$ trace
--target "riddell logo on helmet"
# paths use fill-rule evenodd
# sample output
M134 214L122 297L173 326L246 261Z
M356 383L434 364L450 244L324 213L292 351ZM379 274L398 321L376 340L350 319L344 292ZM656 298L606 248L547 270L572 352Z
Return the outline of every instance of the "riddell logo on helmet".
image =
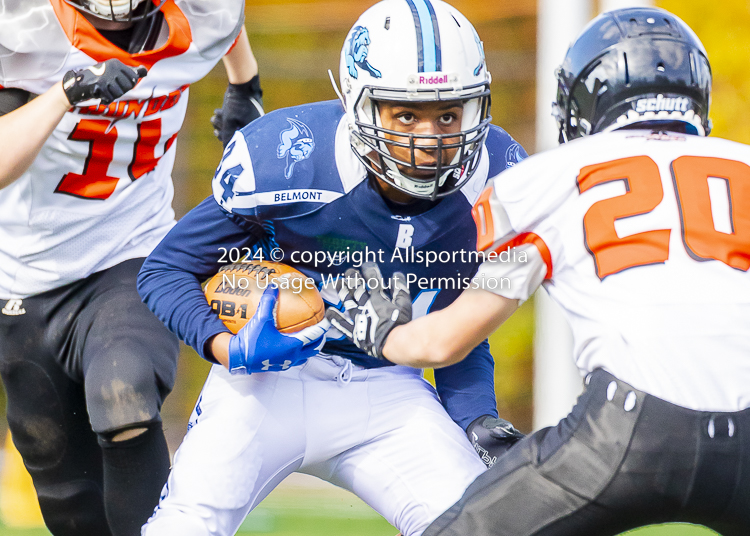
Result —
M437 84L444 84L448 82L448 74L440 76L430 76L428 77L420 75L418 77L418 84L426 84L430 85Z
M636 102L635 111L641 113L652 111L674 111L687 112L689 109L690 99L683 97L665 97L661 93L655 98L650 98L640 99Z

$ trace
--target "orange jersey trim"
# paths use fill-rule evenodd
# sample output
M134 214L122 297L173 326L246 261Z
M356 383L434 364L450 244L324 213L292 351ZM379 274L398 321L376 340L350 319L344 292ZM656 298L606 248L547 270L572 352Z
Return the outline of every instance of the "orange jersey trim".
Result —
M489 185L482 193L475 204L472 209L472 216L475 222L477 229L477 251L483 251L489 248L494 242L494 226L492 213L489 199L493 190L493 186Z
M234 41L225 55L228 55L235 47L238 43L241 36L242 36L242 32L240 32Z
M519 235L509 241L502 244L493 250L494 252L499 253L508 249L526 244L533 244L538 250L547 268L545 279L551 279L553 274L553 266L550 252L548 247L542 238L535 233L527 232Z
M185 16L172 0L168 0L162 7L164 18L169 28L169 36L167 42L160 48L137 54L130 54L106 40L80 12L63 0L50 0L56 15L72 45L98 62L105 61L115 57L127 65L134 67L142 65L149 69L160 60L171 57L177 56L187 51L192 41L190 26Z
M472 210L472 215L477 227L477 251L484 251L490 248L494 242L494 225L491 207L490 198L493 191L493 186L489 185L482 193L475 204ZM500 245L492 251L499 253L510 248L530 243L536 246L545 263L547 270L545 279L552 279L553 268L550 251L543 239L534 233L527 232L519 235L507 242Z

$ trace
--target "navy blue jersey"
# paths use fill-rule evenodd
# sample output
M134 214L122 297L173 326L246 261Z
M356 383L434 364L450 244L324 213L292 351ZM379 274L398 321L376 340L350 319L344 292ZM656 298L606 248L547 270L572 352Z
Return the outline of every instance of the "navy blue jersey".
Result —
M385 277L401 270L410 284L415 318L448 305L467 287L479 264L476 255L476 229L470 211L489 179L527 155L503 129L491 126L477 171L460 191L436 202L401 205L385 201L350 147L348 127L339 101L330 101L275 111L255 121L236 134L227 147L213 181L213 195L184 217L146 260L138 284L145 302L173 331L205 357L205 344L213 335L227 330L207 304L198 283L217 272L221 265L246 254L291 265L317 281L327 306L342 306L328 282L364 261L376 261ZM492 360L486 341L461 363L435 371L438 394L452 417L465 428L476 416L495 413ZM384 366L384 362L367 356L333 328L322 352L343 356L367 368Z

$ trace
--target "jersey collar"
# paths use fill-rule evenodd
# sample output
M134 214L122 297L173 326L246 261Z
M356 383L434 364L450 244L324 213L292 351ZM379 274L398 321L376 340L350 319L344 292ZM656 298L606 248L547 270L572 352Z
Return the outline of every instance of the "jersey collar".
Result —
M190 26L184 14L175 4L175 0L168 0L162 7L165 21L169 28L169 36L166 43L158 49L136 54L130 54L106 40L80 12L63 0L50 0L56 15L70 42L73 46L98 62L105 61L111 58L117 58L125 64L135 67L141 65L149 69L157 62L163 59L179 55L187 51L192 41Z

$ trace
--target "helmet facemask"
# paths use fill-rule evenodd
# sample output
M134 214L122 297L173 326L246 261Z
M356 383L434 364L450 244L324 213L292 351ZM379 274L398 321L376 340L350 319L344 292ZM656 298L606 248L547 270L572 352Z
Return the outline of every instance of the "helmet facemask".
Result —
M160 0L158 4L153 3L152 0L64 0L68 3L72 5L77 9L99 18L116 22L129 22L142 20L154 16L161 8L165 4L167 0ZM134 13L141 4L145 4L138 14Z
M471 177L478 166L481 149L487 134L491 119L489 115L490 99L488 86L465 89L466 97L458 99L452 91L423 90L416 95L407 95L388 88L366 87L355 106L356 114L355 125L351 132L352 144L358 157L371 174L413 197L433 200L450 194L461 188ZM385 128L382 124L379 102L391 102L406 106L423 102L450 102L461 101L463 111L460 130L456 133L434 134L409 133ZM417 164L416 151L435 153L435 165ZM402 149L408 150L409 160L393 155ZM445 152L456 152L450 160L446 161ZM409 171L402 168L408 168L417 174L430 176L410 176Z

